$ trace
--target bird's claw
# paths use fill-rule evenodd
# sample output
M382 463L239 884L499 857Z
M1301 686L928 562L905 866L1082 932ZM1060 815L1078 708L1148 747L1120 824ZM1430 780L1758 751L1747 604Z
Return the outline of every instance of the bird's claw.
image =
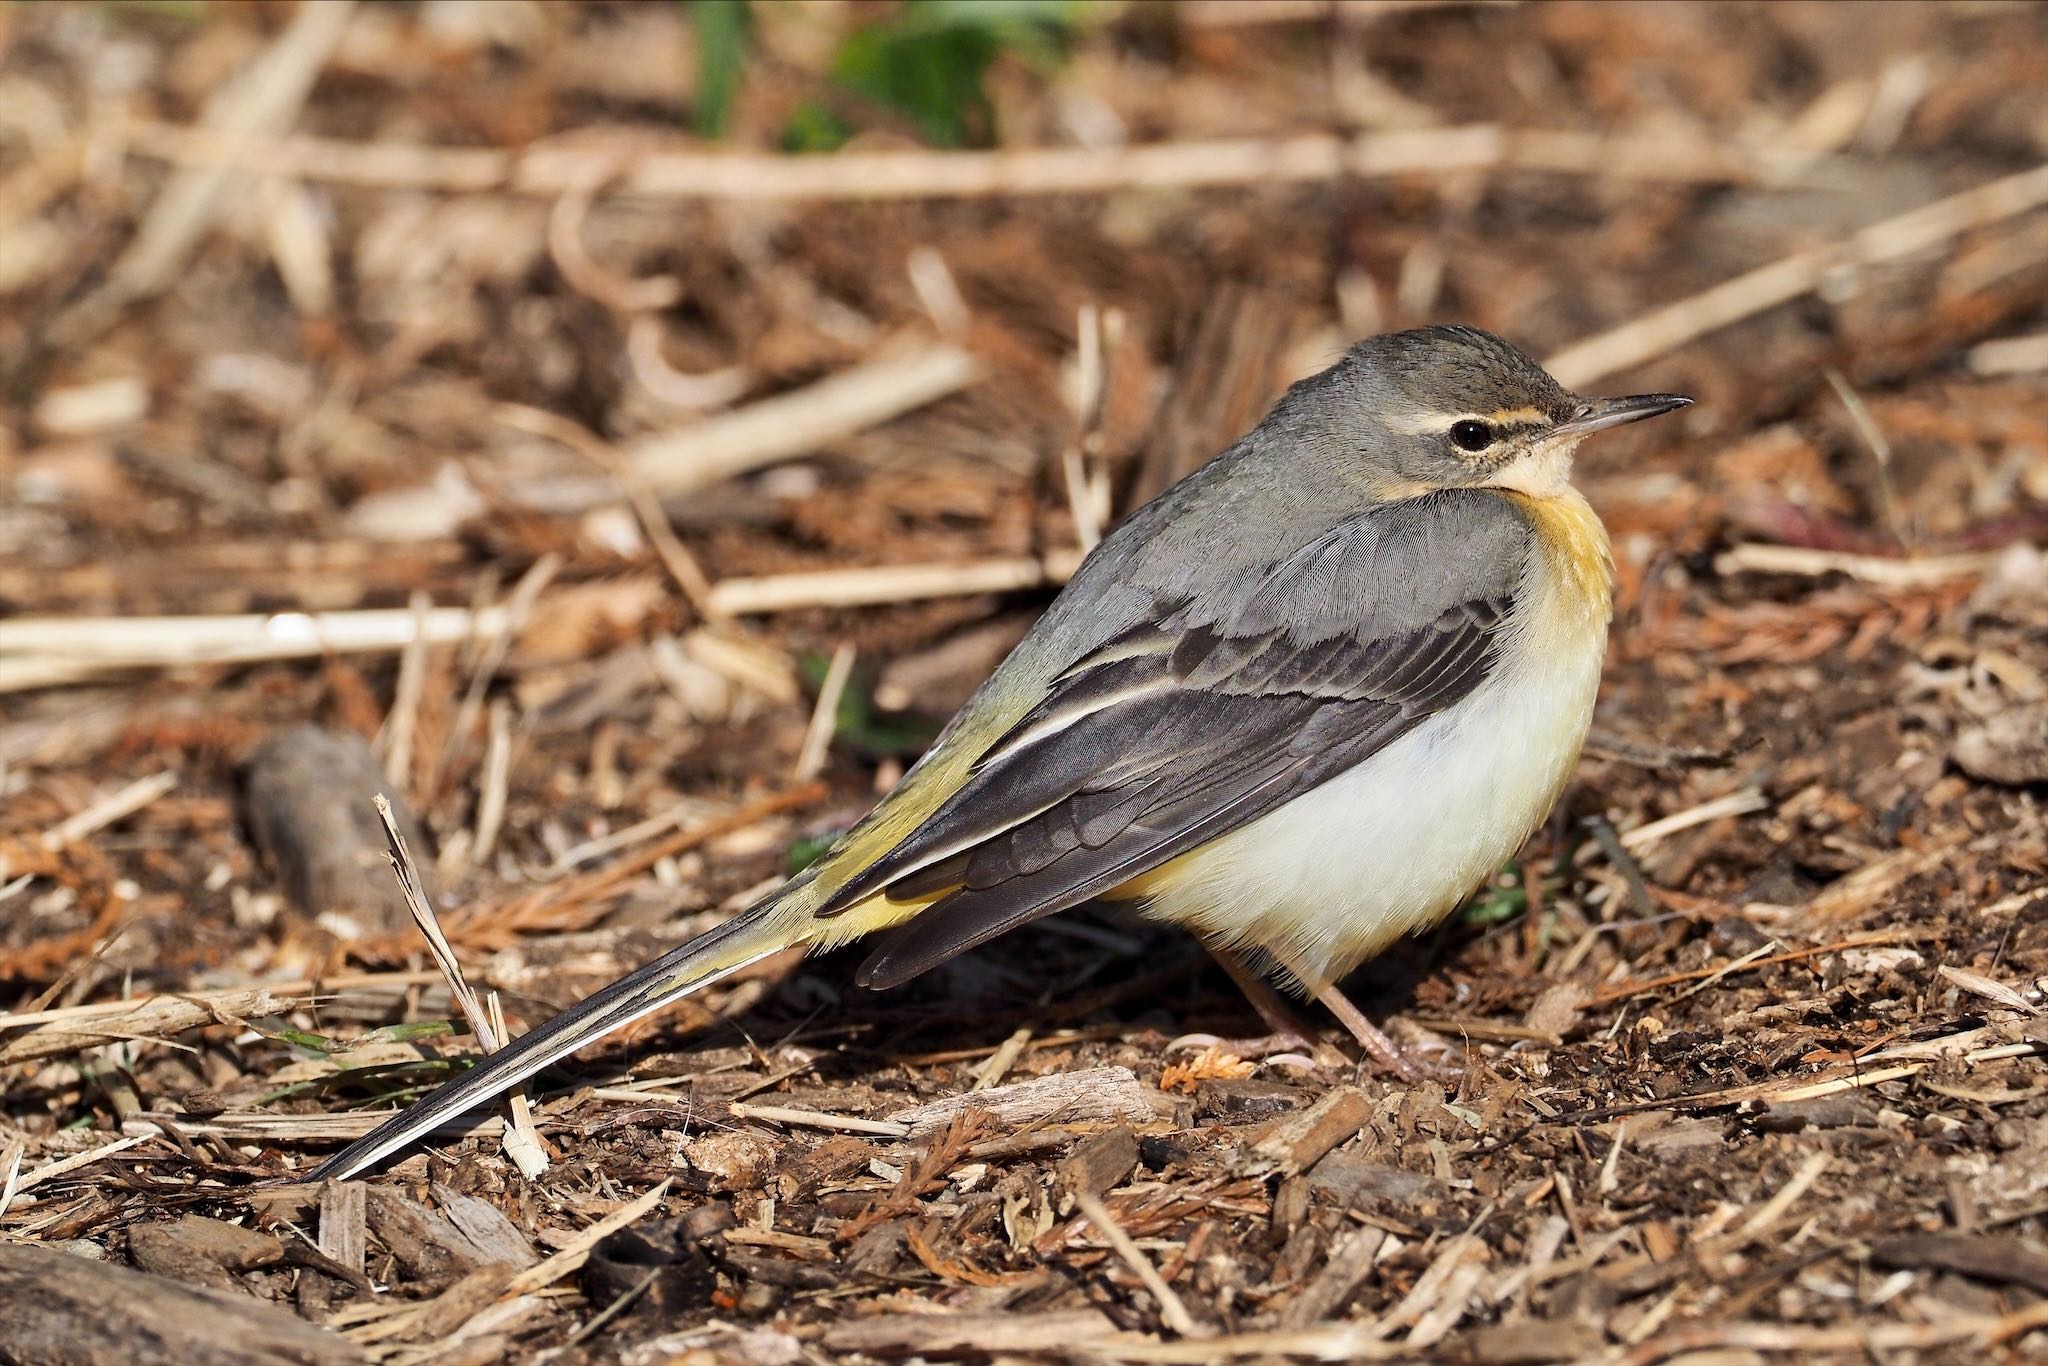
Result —
M1180 1036L1166 1044L1167 1052L1198 1051L1211 1048L1234 1057L1305 1072L1321 1069L1341 1069L1349 1061L1331 1045L1293 1031L1279 1031L1265 1036L1245 1039L1228 1039L1209 1033L1192 1033Z

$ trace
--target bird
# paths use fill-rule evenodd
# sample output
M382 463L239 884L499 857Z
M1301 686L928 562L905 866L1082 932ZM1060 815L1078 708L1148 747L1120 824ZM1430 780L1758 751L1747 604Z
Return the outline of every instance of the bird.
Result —
M1562 796L1590 726L1611 621L1612 559L1603 523L1570 481L1574 449L1585 436L1691 404L1668 392L1588 399L1571 393L1507 340L1470 326L1437 325L1360 340L1326 370L1293 384L1252 431L1127 518L1086 556L1064 589L891 792L811 866L733 918L614 981L488 1056L316 1168L314 1179L355 1177L562 1057L709 984L799 944L815 952L876 936L857 981L892 987L1014 928L1095 900L1126 901L1329 1001L1343 975L1402 936L1437 924L1523 844Z

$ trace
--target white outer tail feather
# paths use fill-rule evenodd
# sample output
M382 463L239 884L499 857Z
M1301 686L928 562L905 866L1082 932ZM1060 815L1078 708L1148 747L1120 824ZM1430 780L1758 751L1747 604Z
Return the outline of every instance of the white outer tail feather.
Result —
M777 897L755 907L641 967L480 1060L475 1067L393 1117L313 1170L306 1180L350 1180L453 1119L480 1106L572 1052L697 991L789 947L792 941L774 932L774 913L782 899ZM743 956L734 961L725 957L736 948ZM712 966L697 967L708 956Z

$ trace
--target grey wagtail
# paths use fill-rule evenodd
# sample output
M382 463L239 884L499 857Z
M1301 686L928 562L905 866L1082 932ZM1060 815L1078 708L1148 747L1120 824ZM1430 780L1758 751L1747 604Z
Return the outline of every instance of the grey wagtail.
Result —
M1432 327L1366 339L1328 370L1294 385L1253 432L1136 513L1096 547L1036 625L897 786L820 860L753 907L564 1010L322 1164L314 1178L349 1178L567 1054L704 986L795 944L821 949L882 933L858 980L872 988L897 984L1015 927L1097 898L1127 899L1223 948L1254 952L1319 992L1399 936L1437 923L1523 843L1560 796L1589 728L1611 614L1611 558L1602 522L1569 482L1574 447L1585 435L1688 405L1671 393L1588 400L1571 394L1507 341L1470 327Z

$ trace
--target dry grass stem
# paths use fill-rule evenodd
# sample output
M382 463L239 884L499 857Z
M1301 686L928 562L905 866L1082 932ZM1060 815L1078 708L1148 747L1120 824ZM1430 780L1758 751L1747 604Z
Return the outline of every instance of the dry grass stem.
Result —
M1027 1027L1016 1030L1003 1041L976 1072L969 1093L983 1091L1000 1083L1003 1077L1029 1047L1033 1039L1033 1031Z
M423 634L430 644L455 644L471 638L496 639L511 630L512 616L504 609L437 608L420 615L408 609L374 609L317 613L291 612L213 616L60 619L23 617L0 622L0 692L47 686L129 669L191 667L399 651Z
M467 861L470 865L486 865L495 848L505 811L509 788L512 743L510 705L502 699L495 699L488 708L488 734L477 809L475 833Z
M465 193L495 190L550 199L600 191L656 199L763 201L1020 197L1457 174L1499 169L1656 182L1827 185L1840 179L1831 163L1808 152L1676 138L1611 136L1486 124L1366 133L1351 137L1323 134L1158 143L1108 148L1055 147L989 151L847 151L816 157L652 150L631 153L539 144L518 152L350 142L301 136L255 142L224 139L206 130L137 119L122 126L120 146L127 153L194 167L223 167L355 186Z
M666 1180L580 1232L552 1256L513 1278L503 1292L505 1296L532 1294L544 1289L580 1268L588 1258L592 1249L613 1233L629 1226L656 1208L668 1192L670 1182Z
M501 1019L496 1021L469 984L451 945L443 933L387 798L379 793L374 802L387 837L392 867L405 901L457 1005L469 1023L483 1053L495 1051L504 1039ZM510 1117L503 1139L504 1151L530 1180L546 1169L546 1156L533 1125L523 1083L508 1094Z
M20 1168L26 1149L25 1141L17 1137L10 1140L4 1149L0 1151L0 1218L4 1218L20 1187Z
M166 771L138 780L94 802L43 835L40 840L45 849L58 850L78 842L142 810L177 786L177 774Z
M840 1132L870 1134L891 1137L906 1137L913 1132L911 1126L900 1122L867 1119L855 1116L834 1115L787 1107L735 1102L729 1106L730 1113L736 1118Z
M383 754L386 777L403 793L412 790L415 734L422 692L425 685L429 642L423 619L432 608L431 596L417 589L411 596L410 606L415 618L414 633L401 650L398 675L391 706L378 737Z
M851 674L856 652L851 644L843 642L836 647L821 685L792 771L791 782L801 784L816 778L823 769L838 726L840 703Z
M962 564L916 564L786 574L756 578L727 578L712 587L711 602L718 610L730 616L761 615L817 607L852 607L944 597L1013 592L1064 583L1078 566L1082 553L1068 550L1040 557L1019 557Z
M960 346L933 344L884 355L810 385L701 422L682 430L641 439L622 450L626 475L659 496L671 497L699 490L780 460L805 455L974 384L984 374L982 364Z
M168 1037L207 1025L282 1015L313 1003L307 983L294 983L281 988L234 989L186 997L166 994L145 999L0 1016L0 1031L24 1030L0 1043L0 1066L65 1055L109 1043Z
M1159 1307L1161 1319L1168 1328L1182 1338L1209 1337L1210 1331L1190 1314L1182 1300L1114 1217L1099 1197L1083 1188L1074 1192L1075 1205L1139 1280Z
M1689 342L1813 291L1832 275L1897 260L1941 245L1960 235L2048 205L2048 164L1989 182L1868 226L1832 246L1798 252L1546 356L1544 366L1567 388L1578 388L1665 355Z
M1715 557L1716 572L1724 574L1762 573L1816 576L1836 573L1885 588L1914 588L1980 576L1993 566L1999 556L1991 552L1970 552L1909 558L1898 558L1794 546L1747 543L1732 547Z
M14 1186L16 1192L26 1191L45 1182L64 1176L148 1141L146 1137L137 1135L116 1139L79 1153L45 1163L23 1174ZM4 1212L4 1202L0 1202L0 1212Z
M132 242L113 265L106 281L53 324L66 344L77 346L114 322L124 307L170 286L206 231L212 227L247 178L226 162L186 167L171 177L143 219ZM355 0L333 0L329 3L301 6L272 46L213 94L193 132L239 154L269 141L295 122L318 76L352 18Z
M692 801L680 803L659 815L617 830L607 835L563 850L541 874L542 880L551 880L573 871L581 866L669 831L689 820L706 818L713 813L705 803Z
M1760 789L1746 788L1701 803L1695 806L1621 833L1618 840L1630 853L1639 853L1674 834L1716 820L1758 812L1769 808L1770 801Z
M442 745L419 784L423 791L435 791L450 760L467 744L484 709L486 693L506 660L518 633L530 617L541 595L561 570L564 560L552 552L537 559L515 584L504 605L505 628L487 636L480 633L477 640L483 650Z
M1968 354L1968 362L1973 373L1984 376L1997 376L2035 374L2048 369L2048 334L2037 334L1984 342L1972 347Z

